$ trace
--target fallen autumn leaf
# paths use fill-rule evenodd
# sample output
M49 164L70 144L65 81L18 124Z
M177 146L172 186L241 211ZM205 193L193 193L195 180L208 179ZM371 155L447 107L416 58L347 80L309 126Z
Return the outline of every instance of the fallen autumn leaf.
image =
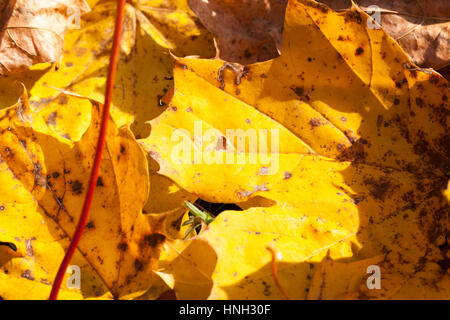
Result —
M387 299L449 299L449 187L450 161L448 82L432 69L421 69L387 30L372 27L365 2L344 10L334 10L320 2L305 0L273 1L244 1L132 0L124 5L124 26L105 149L89 219L70 265L81 272L79 287L70 285L71 274L64 277L60 299ZM80 26L58 37L62 55L51 59L11 46L5 51L9 65L0 76L0 299L47 299L52 282L78 222L97 147L110 54L117 7L115 0L91 0L76 2L79 8L92 8L80 16ZM30 6L31 15L50 23L35 6ZM438 41L432 49L437 56L446 47ZM45 44L40 49L59 49ZM52 5L69 1L48 1ZM2 37L2 45L12 41Z

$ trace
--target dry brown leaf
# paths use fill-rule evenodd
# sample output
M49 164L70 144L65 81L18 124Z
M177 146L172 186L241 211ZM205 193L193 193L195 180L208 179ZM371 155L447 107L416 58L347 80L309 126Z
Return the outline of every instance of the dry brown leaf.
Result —
M34 0L16 0L10 1L4 0L0 0L0 74L19 71L23 70L37 63L48 62L58 62L61 57L64 41L64 36L67 30L73 23L76 28L79 18L82 13L89 11L89 7L85 0L48 0L44 1Z
M224 60L246 64L267 60L278 57L281 45L281 36L286 0L271 0L259 1L253 0L237 1L215 0L189 0L191 7L208 29L215 34L218 50L218 56ZM372 5L379 6L380 22L384 30L391 36L398 41L400 45L410 56L414 63L422 67L430 67L438 70L448 65L450 60L449 39L449 22L450 2L445 0L433 1L413 1L362 0L353 2L366 11ZM323 0L323 2L333 9L347 9L352 7L352 0ZM376 13L372 10L367 12L375 18Z
M200 0L189 0L189 4L194 12L196 13L202 22L215 36L216 43L219 57L224 60L245 64L272 59L278 56L281 48L281 34L283 26L285 8L287 2L284 0L267 0L263 1L253 0L210 0L206 1Z
M380 11L380 22L384 30L397 41L400 45L409 55L412 59L414 63L422 67L430 67L437 70L444 67L449 64L450 59L449 40L450 20L449 16L450 8L450 2L446 0L432 0L418 1L400 0L396 1L378 0L363 0L361 1L353 1L361 7L364 11L370 6L378 6ZM333 9L346 9L351 7L351 0L322 0L321 2L325 3ZM375 12L371 10L370 14L374 17Z

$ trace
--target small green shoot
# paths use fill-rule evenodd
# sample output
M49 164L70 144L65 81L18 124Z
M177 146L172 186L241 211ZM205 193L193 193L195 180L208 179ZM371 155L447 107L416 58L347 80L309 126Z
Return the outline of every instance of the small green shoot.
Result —
M190 214L190 218L182 224L183 226L190 225L190 227L186 230L184 239L186 239L196 228L201 227L202 223L209 225L215 218L211 216L209 212L205 210L202 210L193 204L188 201L184 201L184 206L188 209Z

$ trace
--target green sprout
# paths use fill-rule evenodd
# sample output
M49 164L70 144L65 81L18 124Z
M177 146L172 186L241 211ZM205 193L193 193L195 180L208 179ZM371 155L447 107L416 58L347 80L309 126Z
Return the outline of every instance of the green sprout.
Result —
M202 210L193 204L188 201L184 201L184 206L188 209L190 214L190 218L182 224L183 226L190 225L190 227L186 230L184 239L186 239L196 228L201 227L202 223L209 225L215 218L211 216L209 212L205 210Z

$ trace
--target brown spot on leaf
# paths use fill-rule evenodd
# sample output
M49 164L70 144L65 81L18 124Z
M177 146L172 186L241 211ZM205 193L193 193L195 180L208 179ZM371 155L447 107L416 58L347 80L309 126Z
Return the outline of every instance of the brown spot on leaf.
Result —
M137 272L141 271L143 267L143 263L138 259L135 259L134 265L135 265L136 272Z
M322 121L319 119L315 118L311 118L309 122L309 123L311 126L311 128L319 127L319 126L323 125Z
M422 99L419 97L417 97L415 101L416 101L416 105L421 108L422 108L424 103Z
M35 184L39 186L44 187L46 186L46 180L42 175L42 165L38 162L33 164L35 165L34 166L33 173L35 177Z
M79 180L75 180L74 182L73 180L72 186L72 190L74 194L78 194L77 195L82 193L83 188L82 184Z
M358 56L363 54L364 53L364 49L362 47L358 47L355 52L355 55Z
M120 243L119 243L117 247L120 251L126 251L128 247L128 244L124 242Z
M352 197L351 200L351 202L355 204L356 205L365 199L363 198L365 197Z
M157 233L152 233L154 234L150 234L144 237L144 242L145 244L150 246L153 247L153 248L158 246L164 242L166 238L164 235Z
M349 11L348 16L349 18L354 20L359 24L363 23L362 22L362 18L360 12L355 9L351 9L353 10ZM346 22L348 21L346 18Z
M341 160L348 161L360 162L364 160L367 154L364 150L365 146L367 143L367 141L363 139L359 139L355 141L355 139L351 137L348 137L349 139L352 143L351 147L345 149L341 155L339 157Z
M35 279L32 274L30 269L26 269L28 270L25 270L25 272L21 274L21 277L25 278L29 280L33 280Z
M294 93L300 97L302 97L304 93L305 89L304 91L304 87L291 87L291 89Z
M271 286L264 281L262 281L263 287L264 285L264 290L263 292L264 296L270 296L271 294Z
M444 259L437 261L437 264L441 267L442 271L443 274L447 273L447 271L450 267L450 260L449 258L445 258L447 259Z
M103 177L98 177L96 185L100 187L103 187L104 185L102 178Z
M74 51L75 51L76 56L79 57L85 54L88 50L86 48L80 47L75 47Z
M54 112L52 112L49 116L46 123L49 125L56 125L56 121L57 113L56 111Z
M395 84L398 89L401 89L404 82L405 83L408 81L405 79L402 80L404 81L396 81Z
M13 155L13 153L12 153L10 148L9 147L5 147L4 150L7 154L8 157L12 157Z
M305 89L304 87L291 87L290 89L300 98L303 100L308 101L309 101L311 97L310 95L310 91Z
M68 103L68 99L66 95L62 94L64 95L60 95L58 99L58 103L64 105Z
M383 117L382 115L378 115L377 120L377 127L380 128L383 122Z
M385 199L387 192L391 187L391 182L386 178L382 177L377 181L373 178L369 178L365 180L365 184L366 184L370 192L373 197L379 200L385 200Z

